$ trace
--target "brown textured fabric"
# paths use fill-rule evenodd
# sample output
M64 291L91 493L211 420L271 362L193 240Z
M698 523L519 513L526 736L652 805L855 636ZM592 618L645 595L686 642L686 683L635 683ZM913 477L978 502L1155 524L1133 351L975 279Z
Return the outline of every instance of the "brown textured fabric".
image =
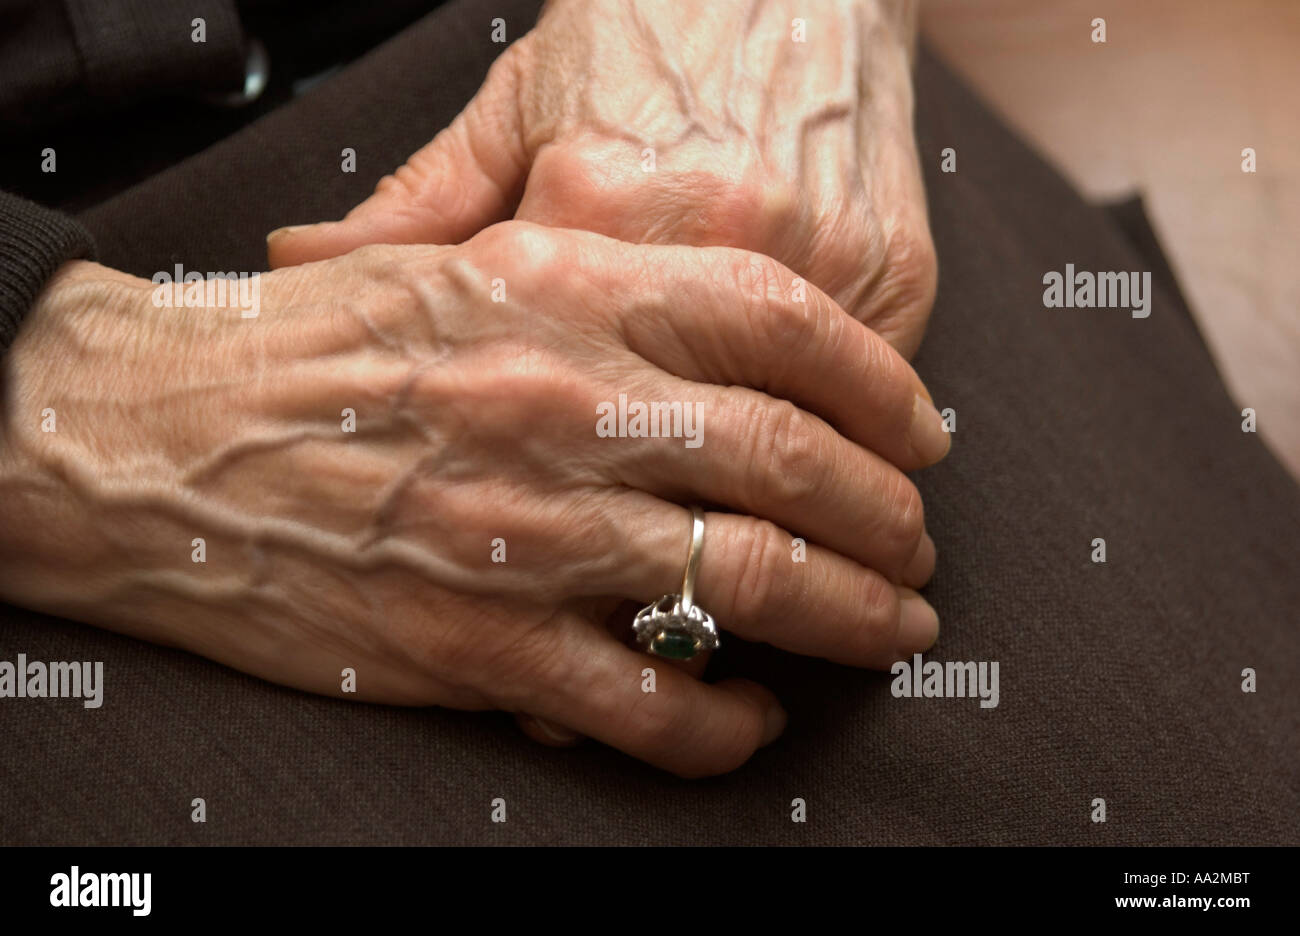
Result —
M245 41L234 0L187 0L182 4L152 0L0 0L0 118L23 127L46 126L74 115L81 116L95 109L119 109L132 99L154 100L165 96L199 92L228 92L241 90L245 72ZM195 21L203 20L202 41L194 41Z
M919 478L941 562L928 593L944 624L933 659L1000 662L1000 705L983 710L974 699L894 699L890 678L731 641L710 675L744 673L772 685L791 713L787 735L731 776L682 782L596 745L561 751L533 745L504 715L392 709L318 698L264 683L194 657L13 609L0 626L0 659L105 660L105 703L95 711L71 701L0 699L0 841L55 843L1039 843L1102 844L1297 843L1300 646L1295 558L1300 492L1254 434L1247 434L1160 259L1143 256L1108 211L1087 205L929 59L918 71L918 126L941 268L938 303L919 365L939 404L958 413L953 454ZM263 233L277 225L339 216L458 111L499 51L472 2L445 7L312 93L199 156L85 215L105 261L144 276L179 261L194 269L260 269ZM1043 274L1069 263L1083 270L1155 270L1151 316L1142 321L1120 311L1043 308ZM504 0L493 7L517 37L534 19L535 4ZM358 173L338 172L341 147L357 148ZM938 172L940 149L957 149L958 172ZM190 822L191 798L207 799L208 823ZM509 822L490 822L493 797L507 799ZM1258 693L1240 691L1244 667L1258 670ZM790 822L792 798L806 799L808 822ZM1108 562L1090 562L1093 538L1106 538ZM1089 821L1093 798L1107 800L1107 823Z
M237 91L242 88L245 71L244 38L234 0L188 0L183 6L151 0L64 0L84 69L86 86L92 98L116 102L134 95L174 94L183 91ZM201 29L202 41L195 41L196 29Z

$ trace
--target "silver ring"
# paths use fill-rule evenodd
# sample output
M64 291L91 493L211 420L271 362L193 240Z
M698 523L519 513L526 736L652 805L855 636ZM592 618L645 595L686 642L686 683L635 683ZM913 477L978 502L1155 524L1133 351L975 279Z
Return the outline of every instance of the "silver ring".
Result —
M694 602L694 590L704 538L704 513L698 506L692 506L692 529L690 546L680 594L667 594L638 612L632 625L640 648L652 654L670 659L689 660L702 651L717 649L720 643L715 622L710 614Z

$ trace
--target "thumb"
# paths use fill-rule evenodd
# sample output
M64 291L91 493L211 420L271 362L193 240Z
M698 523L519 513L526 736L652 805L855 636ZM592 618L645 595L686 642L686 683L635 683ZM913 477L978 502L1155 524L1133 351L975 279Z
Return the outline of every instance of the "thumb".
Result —
M364 245L377 243L400 244L412 243L455 244L467 239L483 228L512 216L522 192L528 165L516 98L519 85L516 57L508 51L495 62L482 88L452 123L394 173L381 179L372 195L352 209L342 221L279 228L266 238L271 269L338 256Z

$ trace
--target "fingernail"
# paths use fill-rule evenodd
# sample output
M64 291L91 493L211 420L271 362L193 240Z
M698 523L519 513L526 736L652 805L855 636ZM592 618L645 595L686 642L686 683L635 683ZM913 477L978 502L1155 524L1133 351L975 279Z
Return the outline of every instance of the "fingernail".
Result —
M773 704L767 710L765 716L765 726L760 746L765 746L776 740L784 732L788 719L787 713L778 705Z
M930 649L937 640L939 629L939 620L936 610L918 594L909 589L900 588L901 604L901 616L897 641L899 652L905 655Z
M936 561L937 551L933 540L928 533L924 533L916 552L903 571L902 579L906 584L919 586L927 581L933 573Z
M268 245L278 238L314 226L310 224L302 224L281 227L274 230L269 233L266 238Z
M945 431L942 418L934 405L919 394L914 396L914 405L910 433L911 443L917 455L928 465L940 460L947 454L951 442L950 433Z

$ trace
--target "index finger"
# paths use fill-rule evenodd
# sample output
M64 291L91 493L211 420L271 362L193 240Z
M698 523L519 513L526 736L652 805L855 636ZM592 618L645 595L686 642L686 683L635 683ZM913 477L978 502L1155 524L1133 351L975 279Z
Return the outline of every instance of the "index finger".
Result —
M883 338L851 316L824 292L770 257L738 249L718 247L696 248L640 245L633 248L648 269L642 277L613 276L607 284L617 309L635 309L638 314L620 314L616 323L629 349L662 369L688 379L723 385L744 385L787 400L823 418L846 437L874 451L904 471L938 462L949 450L950 438L927 390L909 363ZM659 290L646 290L646 283L658 280Z

